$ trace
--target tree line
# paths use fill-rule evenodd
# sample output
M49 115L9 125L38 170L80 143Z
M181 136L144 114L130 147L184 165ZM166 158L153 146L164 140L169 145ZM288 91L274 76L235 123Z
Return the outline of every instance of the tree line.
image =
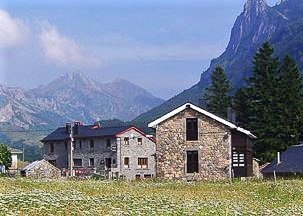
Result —
M247 79L245 87L239 88L233 96L232 93L232 86L221 66L216 67L211 77L212 83L206 90L204 96L206 103L206 107L209 111L227 119L227 108L232 107L236 115L236 124L249 130L258 137L254 142L254 155L263 162L268 162L275 158L277 152L285 151L289 145L290 146L299 144L303 137L303 82L302 75L295 60L291 57L287 55L281 61L275 56L274 49L267 41L257 52L253 59L253 72L251 77Z

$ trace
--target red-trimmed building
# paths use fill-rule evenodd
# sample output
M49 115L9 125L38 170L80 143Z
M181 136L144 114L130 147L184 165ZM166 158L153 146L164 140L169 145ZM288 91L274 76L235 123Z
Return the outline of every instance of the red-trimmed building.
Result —
M154 139L146 134L138 128L134 126L108 127L101 127L97 125L83 125L79 123L75 123L73 130L73 149L72 153L73 157L73 167L76 173L84 173L94 171L98 173L103 173L110 177L123 177L127 179L149 178L155 176L155 156L156 148ZM65 126L57 129L42 140L44 147L44 159L48 161L52 164L61 169L66 169L70 168L71 143L70 130L70 123Z

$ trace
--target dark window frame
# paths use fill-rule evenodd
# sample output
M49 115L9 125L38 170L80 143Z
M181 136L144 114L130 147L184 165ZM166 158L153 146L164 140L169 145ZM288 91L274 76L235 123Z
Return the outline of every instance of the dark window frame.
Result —
M141 169L147 169L148 167L148 158L144 157L145 158L141 157L139 158L138 159L138 168Z
M138 145L143 145L143 138L142 137L138 137L137 140Z
M54 153L55 149L55 143L50 143L50 151L49 149L50 153Z
M199 151L197 150L189 150L187 151L186 152L186 172L189 173L199 173Z
M129 157L125 157L124 160L124 168L128 168L126 169L130 168L130 158Z
M199 136L198 135L198 118L186 118L186 140L189 141L197 141Z
M129 145L129 139L130 141L129 137L124 137L124 143L125 145Z
M106 147L107 149L111 149L111 140L112 139L108 138L106 140Z
M83 162L82 159L78 158L74 158L73 161L73 166L76 167L82 167L83 166Z
M89 158L89 166L93 167L94 165L95 167L95 159L93 158Z
M95 148L95 143L93 139L91 139L90 142L90 148L91 150Z

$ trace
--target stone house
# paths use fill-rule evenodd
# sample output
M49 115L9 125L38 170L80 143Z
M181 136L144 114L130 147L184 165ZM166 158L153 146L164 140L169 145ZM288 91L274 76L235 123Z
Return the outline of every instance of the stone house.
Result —
M136 127L134 126L110 127L102 127L98 125L83 125L79 123L75 123L73 130L73 144L72 142L73 167L76 173L81 173L88 174L94 172L100 173L110 177L122 177L128 179L150 178L155 176L155 140ZM66 127L60 127L42 140L44 147L44 159L61 169L70 169L70 163L71 147L70 126L67 123Z
M169 179L196 180L217 180L235 177L245 177L254 175L253 174L252 139L256 137L248 131L233 124L190 103L187 103L157 119L149 124L148 126L155 129L156 133L156 164L157 162L156 173L157 177Z
M36 161L35 161L23 168L20 172L20 173L22 177L37 178L38 178L57 179L61 177L61 173L60 169L57 168L51 164L47 161L43 159L44 160Z

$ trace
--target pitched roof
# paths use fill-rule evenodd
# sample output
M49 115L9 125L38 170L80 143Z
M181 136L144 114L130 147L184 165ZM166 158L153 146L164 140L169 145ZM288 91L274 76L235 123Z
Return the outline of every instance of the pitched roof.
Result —
M22 169L22 171L26 171L31 169L35 167L45 161L43 158L42 160L38 160L31 163L26 166Z
M143 131L136 127L132 125L127 126L109 127L101 127L97 128L92 125L79 125L78 128L78 133L73 135L74 138L85 138L106 137L110 137L118 135L126 131L133 129L142 134L146 136L146 135ZM40 141L43 141L41 142L52 141L66 140L70 139L70 135L66 132L66 128L64 127L60 127ZM150 140L154 141L153 139L149 138Z
M120 132L121 132L127 129L132 126L107 127L101 127L97 128L92 125L79 125L78 128L78 133L73 135L74 138L80 138L101 137L114 136ZM66 128L64 127L60 127L40 141L43 141L41 142L50 141L54 141L70 139L70 134L66 132Z
M302 158L303 152L303 144L299 144L301 145L296 145L289 147L286 151L281 153L280 159L280 163L278 165L277 160L278 159L273 160L271 163L261 170L262 173L273 173L274 171L277 173L303 173L303 156Z
M234 124L205 110L190 103L187 103L183 105L170 112L159 118L148 124L148 127L154 128L159 124L168 119L183 111L188 108L190 108L213 119L227 126L232 129L234 129L251 137L252 138L256 138L256 136L254 135L249 131L237 126Z

